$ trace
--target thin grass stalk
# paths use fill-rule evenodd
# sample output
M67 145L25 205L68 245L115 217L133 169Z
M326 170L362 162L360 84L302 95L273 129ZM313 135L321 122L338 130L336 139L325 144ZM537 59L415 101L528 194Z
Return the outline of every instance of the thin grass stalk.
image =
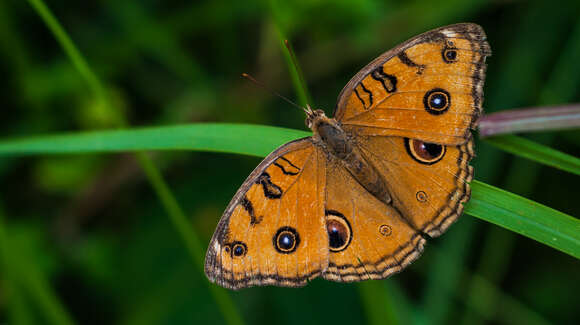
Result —
M288 45L289 49L286 46L285 42L287 39L287 35L279 17L279 12L278 5L276 0L270 0L269 3L270 11L279 42L283 57L284 57L295 91L301 105L314 105L311 97L301 69L297 61L294 61L289 50L291 50L291 45Z
M148 156L140 152L137 157L141 167L145 172L155 192L161 201L173 225L185 244L195 264L203 277L203 253L203 249L195 232L160 173ZM103 84L90 67L88 63L56 18L42 0L29 0L29 2L45 23L79 72L87 82L90 88L105 107L111 107ZM207 282L211 293L221 310L223 316L229 324L243 324L242 318L229 295L222 290Z
M47 26L70 59L75 67L88 84L89 88L95 93L95 98L101 101L104 107L110 106L108 100L105 89L82 55L58 20L42 0L28 0L29 3Z
M361 297L361 301L369 324L398 324L396 312L393 307L387 291L376 283L372 282L367 282L358 284L358 289ZM277 9L275 1L271 0L270 6L279 39L282 45L282 49L293 83L294 89L298 96L302 105L312 106L313 104L302 70L289 41L287 39L277 15ZM402 305L406 301L401 301Z
M204 272L204 261L203 247L196 232L194 230L174 196L165 182L160 172L153 164L152 160L143 151L136 154L145 173L150 183L170 218L171 222L182 238L185 242L186 247L196 267L202 275ZM244 323L241 317L238 313L235 305L224 288L211 284L210 283L209 288L215 299L219 302L222 309L222 313L228 324L242 325Z

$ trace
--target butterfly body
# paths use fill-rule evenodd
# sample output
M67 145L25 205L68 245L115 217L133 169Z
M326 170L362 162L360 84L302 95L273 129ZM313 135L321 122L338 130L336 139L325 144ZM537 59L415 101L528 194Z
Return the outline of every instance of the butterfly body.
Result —
M228 288L237 289L255 285L301 286L319 276L329 280L347 282L383 278L400 271L420 256L427 238L439 236L459 217L470 195L469 183L474 175L469 162L474 155L470 128L474 128L482 111L482 89L485 72L485 58L491 54L483 30L476 24L457 24L433 30L415 37L378 57L353 77L340 94L334 117L327 117L322 110L307 110L306 124L314 131L312 136L287 143L268 155L247 178L226 209L211 240L206 257L205 272L210 280Z
M388 193L386 183L374 166L367 161L360 150L356 145L355 139L358 138L356 134L349 134L343 130L338 122L334 119L330 119L325 116L324 112L320 110L315 110L307 119L307 125L312 119L311 128L313 132L313 143L321 148L326 155L327 162L334 158L338 164L342 164L350 173L363 187L377 198L387 204L391 201L390 195Z

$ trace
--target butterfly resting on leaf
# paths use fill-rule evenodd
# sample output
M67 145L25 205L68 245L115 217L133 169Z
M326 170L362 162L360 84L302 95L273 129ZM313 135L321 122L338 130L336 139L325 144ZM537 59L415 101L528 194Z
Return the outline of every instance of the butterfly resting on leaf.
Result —
M312 279L320 276L329 280L347 282L384 278L400 271L421 255L427 238L439 236L461 215L464 203L469 200L473 168L468 164L474 155L470 129L474 129L482 112L483 90L486 66L485 60L491 53L483 28L474 24L466 23L442 27L414 37L378 57L353 77L340 94L333 118L326 117L322 110L306 109L306 122L314 135L287 143L268 155L249 176L235 195L221 218L209 245L205 263L205 273L211 281L227 288L236 289L257 285L302 286Z

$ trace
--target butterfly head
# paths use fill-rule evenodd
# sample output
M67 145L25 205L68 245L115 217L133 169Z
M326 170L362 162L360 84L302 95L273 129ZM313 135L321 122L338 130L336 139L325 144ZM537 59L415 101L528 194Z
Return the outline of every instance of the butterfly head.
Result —
M325 115L324 111L320 110L321 109L312 110L308 104L307 107L303 110L307 113L307 117L305 121L306 126L314 131L319 123L322 121L329 120L329 118Z

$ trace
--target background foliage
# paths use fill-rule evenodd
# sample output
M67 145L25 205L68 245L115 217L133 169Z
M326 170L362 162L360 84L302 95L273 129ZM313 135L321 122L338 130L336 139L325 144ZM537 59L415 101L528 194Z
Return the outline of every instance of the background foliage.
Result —
M130 126L163 125L190 122L240 122L303 128L303 114L238 77L245 71L292 98L294 91L279 36L292 41L316 106L331 112L340 89L365 64L385 50L418 33L447 24L465 21L480 23L486 31L494 54L489 60L485 107L487 112L526 106L563 104L580 100L580 3L548 1L455 1L437 2L322 1L266 2L113 1L81 2L51 0L47 4L104 85L95 95L37 13L39 1L0 1L0 59L2 112L0 136L7 137ZM199 322L232 323L240 319L247 323L397 322L402 323L517 323L536 324L580 322L576 296L580 288L580 265L574 257L466 215L445 235L429 243L424 256L404 272L389 279L358 284L339 284L316 280L303 289L257 288L234 292L216 291L198 270L133 155L71 155L0 159L0 252L4 257L0 266L0 323L146 324ZM205 248L221 213L236 190L260 159L250 157L218 153L159 152L151 154ZM506 154L484 142L477 143L476 179L521 195L576 217L577 176ZM528 138L578 156L579 131L535 135ZM234 305L223 308L228 296ZM156 176L149 168L148 179Z

